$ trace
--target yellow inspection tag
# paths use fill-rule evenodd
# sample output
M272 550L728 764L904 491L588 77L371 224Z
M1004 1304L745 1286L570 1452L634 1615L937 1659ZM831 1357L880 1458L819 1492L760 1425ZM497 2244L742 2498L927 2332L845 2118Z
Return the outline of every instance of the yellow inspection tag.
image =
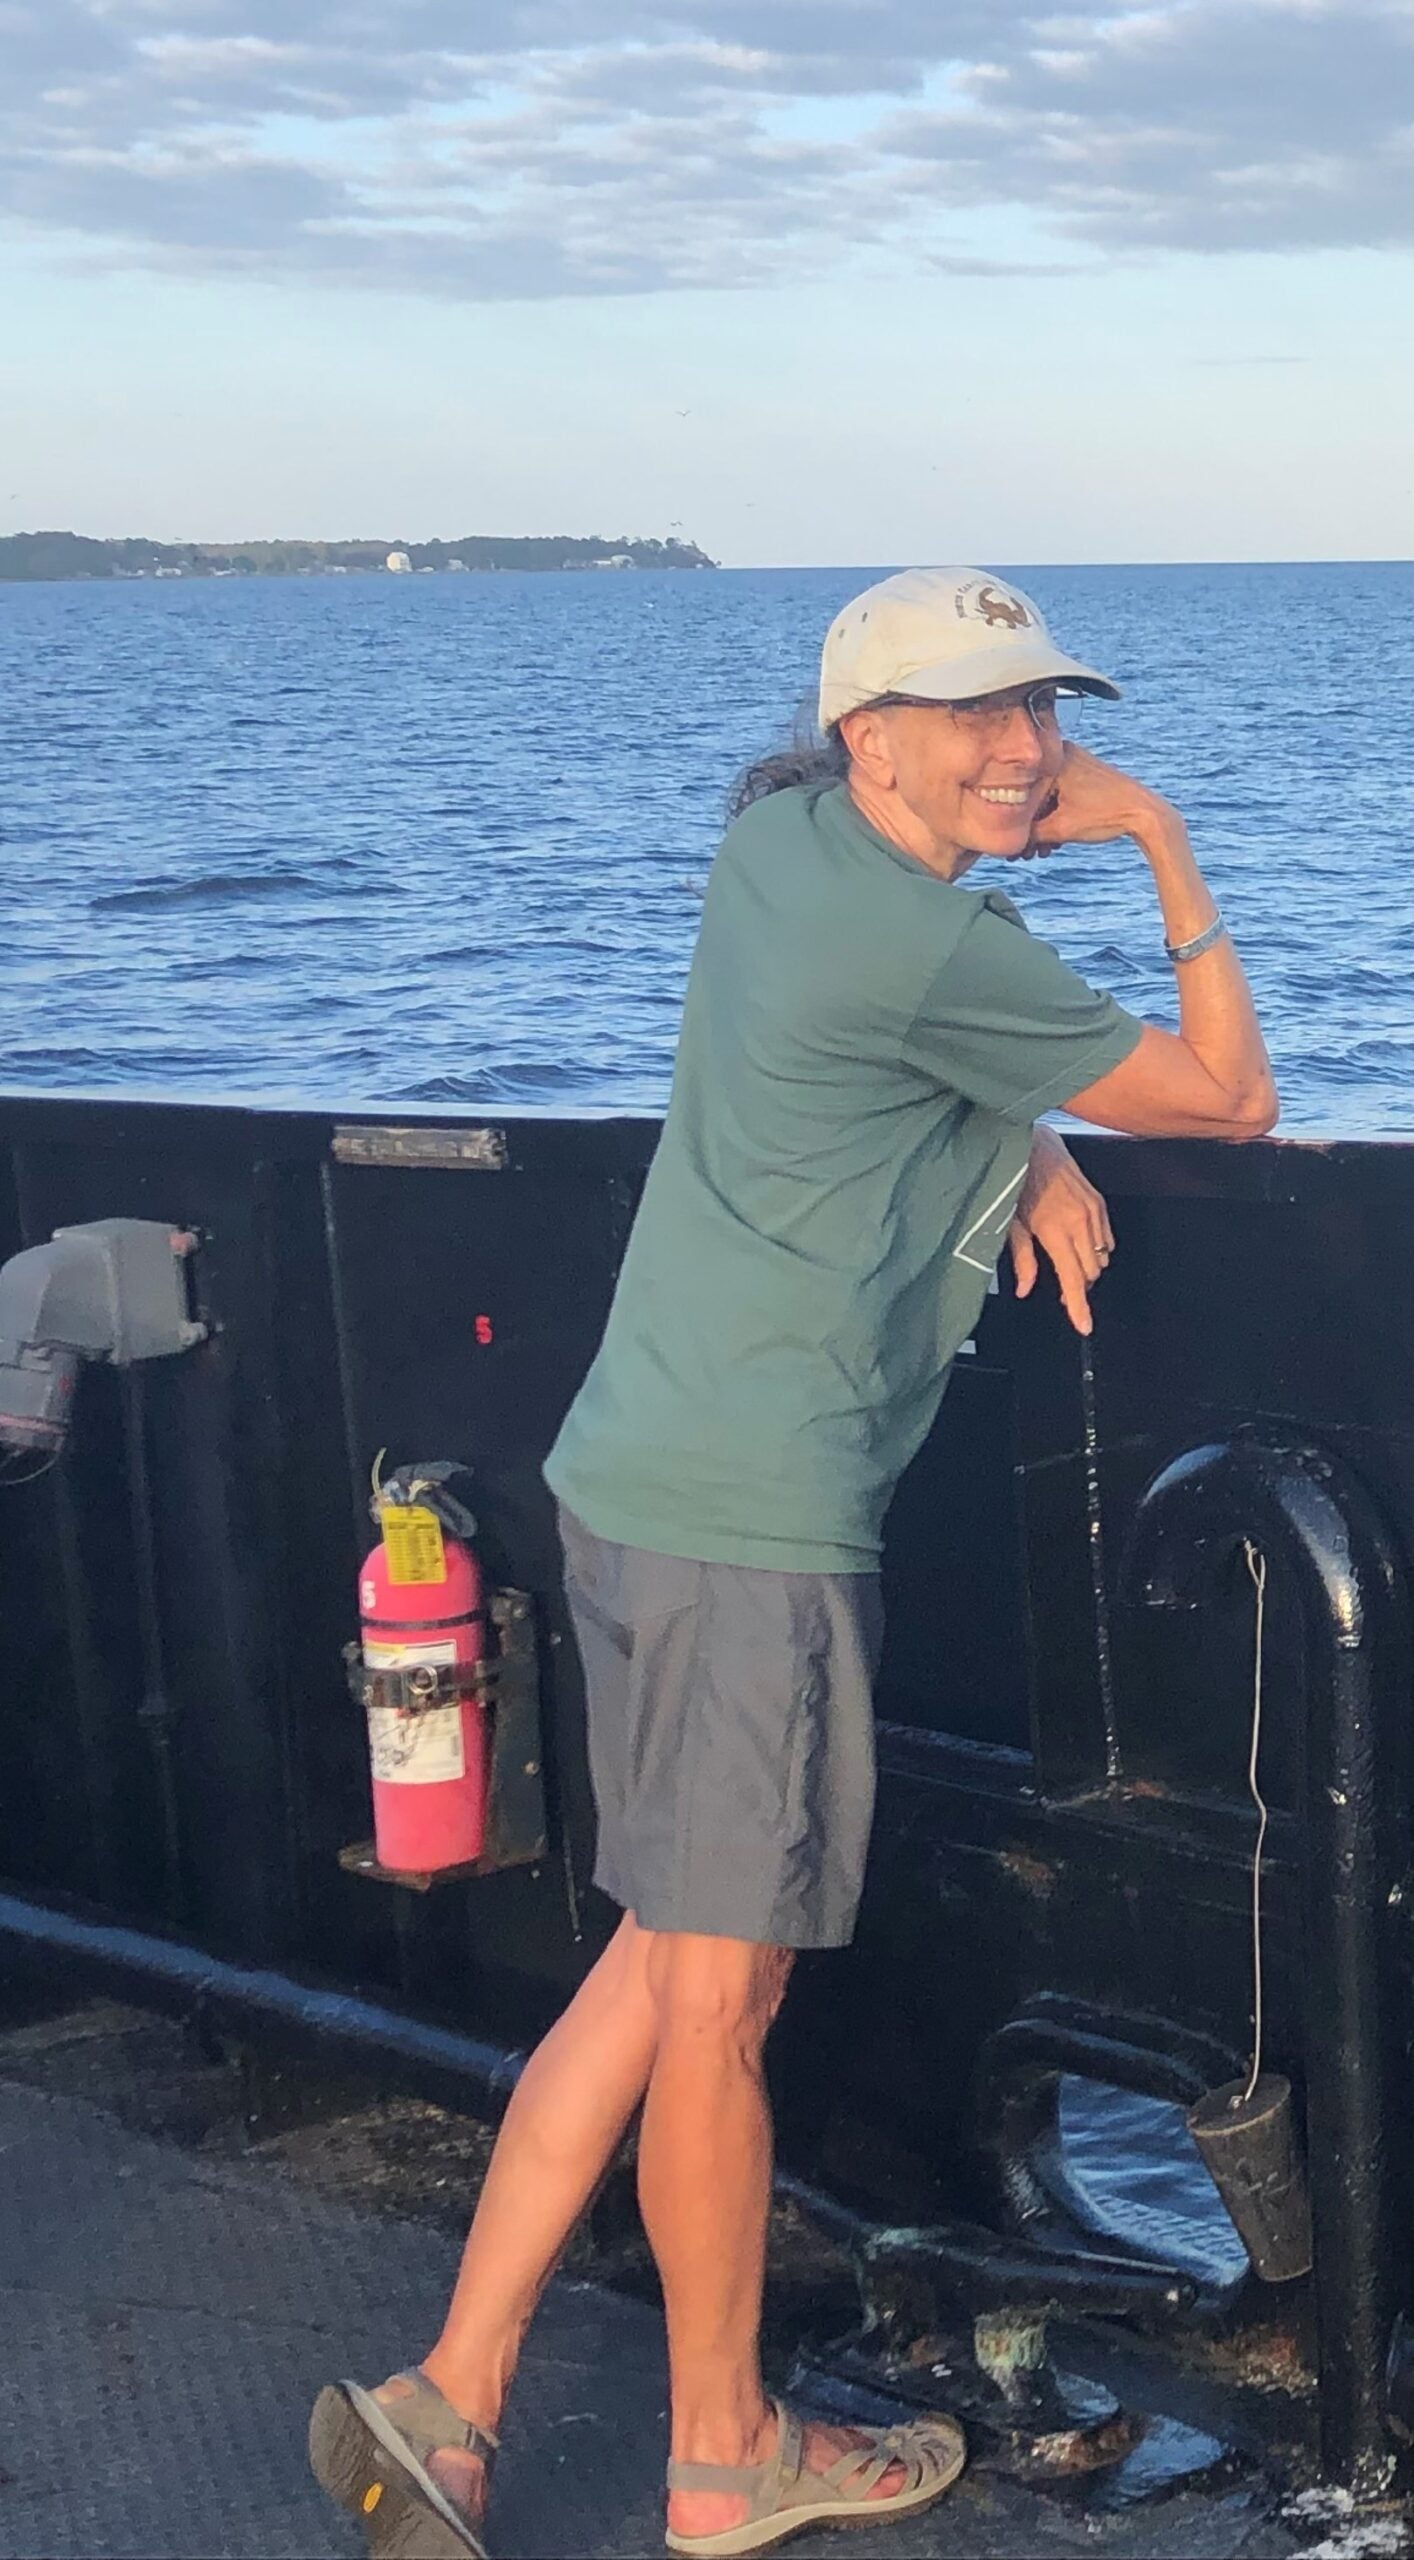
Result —
M447 1579L445 1550L442 1528L435 1514L421 1505L388 1505L380 1512L389 1584L400 1586L442 1583Z

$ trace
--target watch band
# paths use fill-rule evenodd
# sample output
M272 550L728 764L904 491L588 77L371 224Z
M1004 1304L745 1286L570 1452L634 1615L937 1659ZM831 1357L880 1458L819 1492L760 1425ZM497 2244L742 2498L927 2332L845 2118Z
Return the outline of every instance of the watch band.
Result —
M1169 962L1180 964L1193 960L1215 945L1227 930L1225 919L1220 910L1206 929L1190 940L1177 944L1165 942L1164 949Z

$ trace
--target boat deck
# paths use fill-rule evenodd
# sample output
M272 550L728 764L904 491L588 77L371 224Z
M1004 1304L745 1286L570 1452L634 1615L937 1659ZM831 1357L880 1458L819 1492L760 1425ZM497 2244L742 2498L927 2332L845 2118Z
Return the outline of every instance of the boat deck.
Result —
M458 2225L486 2136L438 2110L398 2100L279 2126L279 2078L251 2087L230 2064L198 2054L178 2028L105 2003L10 2027L0 2038L0 2282L8 2363L0 2441L0 2560L354 2560L361 2538L325 2505L305 2470L303 2435L309 2401L331 2372L379 2376L426 2341L456 2264ZM620 2560L659 2552L665 2391L659 2318L650 2304L573 2272L554 2284L529 2342L497 2486L492 2543L499 2560ZM851 2557L949 2554L949 2560L1205 2560L1277 2560L1300 2547L1254 2479L1113 2514L1095 2508L1092 2489L1041 2493L979 2463L938 2513L911 2529L856 2533ZM1359 2530L1323 2547L1373 2551ZM256 2132L246 2122L254 2094L264 2114Z

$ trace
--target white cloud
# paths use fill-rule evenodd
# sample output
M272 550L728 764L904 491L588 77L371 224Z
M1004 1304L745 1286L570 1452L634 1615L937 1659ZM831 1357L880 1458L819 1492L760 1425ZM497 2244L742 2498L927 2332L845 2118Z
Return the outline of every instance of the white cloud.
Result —
M80 0L0 0L0 207L32 230L85 241L111 260L205 271L232 268L476 299L760 283L813 271L823 250L846 262L863 246L963 275L1047 270L975 257L970 218L1002 203L1028 208L1066 256L1386 244L1414 230L1410 127L1398 115L1414 59L1410 0L1185 0L1066 13L984 0L698 0L501 0L474 22L463 0ZM812 131L851 99L868 105L839 140L788 138L774 128L782 106L809 108ZM927 104L946 75L956 105Z
M973 114L900 114L884 137L922 198L960 209L1011 200L1043 213L1063 234L1113 252L1160 245L1205 251L1389 244L1414 238L1414 155L1406 109L1414 89L1414 10L1382 0L1189 0L1095 25L1087 42L1070 41L1062 60L1030 47L976 66L965 77Z

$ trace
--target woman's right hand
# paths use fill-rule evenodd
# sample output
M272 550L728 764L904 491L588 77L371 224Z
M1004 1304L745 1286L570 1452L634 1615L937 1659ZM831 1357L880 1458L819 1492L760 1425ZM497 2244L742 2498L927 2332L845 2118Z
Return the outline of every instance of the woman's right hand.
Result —
M1033 824L1031 845L1038 853L1067 842L1099 843L1130 835L1141 841L1157 819L1175 814L1161 796L1073 742L1067 742L1056 784Z

